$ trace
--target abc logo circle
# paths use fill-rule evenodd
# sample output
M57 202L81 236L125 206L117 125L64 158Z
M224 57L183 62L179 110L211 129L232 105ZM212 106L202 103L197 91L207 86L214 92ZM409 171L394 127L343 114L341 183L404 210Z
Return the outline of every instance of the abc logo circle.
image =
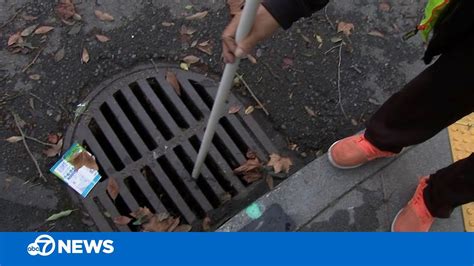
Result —
M28 253L33 256L39 255L42 256L47 256L51 255L54 251L55 249L55 245L56 245L54 240L51 236L47 235L41 235L36 238L35 242L28 245L27 250Z

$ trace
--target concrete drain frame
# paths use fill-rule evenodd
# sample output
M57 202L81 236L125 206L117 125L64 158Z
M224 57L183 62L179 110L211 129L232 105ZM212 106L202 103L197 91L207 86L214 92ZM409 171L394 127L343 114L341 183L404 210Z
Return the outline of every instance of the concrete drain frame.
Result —
M112 220L115 216L126 215L140 207L146 206L155 213L168 212L172 215L181 217L183 222L193 225L193 231L201 231L202 221L206 216L210 218L214 229L269 190L265 180L250 184L234 175L232 170L245 161L245 155L248 150L256 151L259 158L265 161L270 153L278 152L272 142L252 116L237 114L226 114L221 118L218 129L201 175L197 180L192 179L191 173L217 89L217 83L203 75L181 70L169 65L147 65L138 67L104 82L93 91L83 102L88 104L87 109L68 130L65 137L64 150L76 142L82 144L96 157L102 178L86 199L82 199L75 191L70 190L74 198L84 205L100 231L136 231L139 227L115 225ZM111 176L116 179L120 187L120 195L113 201L106 192L107 180ZM180 95L170 86L165 77L167 70L172 70L176 75L181 87ZM237 98L231 94L227 103L228 107L238 104L243 106Z

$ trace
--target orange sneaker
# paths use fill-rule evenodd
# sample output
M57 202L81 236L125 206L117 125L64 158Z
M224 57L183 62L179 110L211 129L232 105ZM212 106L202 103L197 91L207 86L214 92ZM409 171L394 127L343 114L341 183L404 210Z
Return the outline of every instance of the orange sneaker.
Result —
M423 192L427 185L428 177L423 177L420 182L413 197L409 202L406 207L401 210L397 215L393 221L391 231L394 232L428 232L430 229L434 221L434 217L430 213L426 206L424 201Z
M365 138L364 134L360 134L343 139L333 144L329 149L328 154L329 160L334 167L341 169L351 169L356 168L372 160L379 158L385 158L390 157L395 155L395 153L382 151L374 146Z

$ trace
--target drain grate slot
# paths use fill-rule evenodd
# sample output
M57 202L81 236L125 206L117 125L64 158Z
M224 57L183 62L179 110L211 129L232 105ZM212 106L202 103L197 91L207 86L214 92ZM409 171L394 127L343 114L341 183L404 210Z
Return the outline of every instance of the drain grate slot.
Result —
M155 213L167 212L182 219L183 223L194 225L194 229L199 229L203 218L210 216L216 226L248 204L250 200L261 196L267 186L263 180L251 185L233 174L233 170L246 161L247 150L255 150L261 159L268 157L270 151L274 150L271 142L251 116L243 116L227 114L220 120L209 152L200 175L196 180L191 175L207 122L217 89L216 83L203 76L173 68L181 87L179 95L164 78L171 67L156 68L151 66L102 83L106 86L96 90L86 100L88 104L88 115L81 116L65 137L65 149L73 142L79 141L96 157L100 173L103 177L83 202L99 229L105 231L134 231L139 230L138 226L120 226L113 223L113 218L122 215L128 215L140 207L147 207ZM114 176L120 188L119 196L113 201L106 192L108 177ZM229 102L238 103L231 95Z
M158 130L159 130L161 134L164 138L165 140L169 140L173 138L174 136L161 117L158 112L154 109L152 105L148 99L144 94L141 89L138 85L137 83L133 83L129 85L132 90L132 91L137 98L141 105L149 116ZM187 127L190 125L185 124L181 126L183 127Z
M107 138L103 133L99 126L95 120L96 119L92 119L89 125L89 129L90 129L92 134L96 139L96 140L102 148L109 160L112 164L115 169L115 170L119 171L123 169L125 167L117 153L115 151L113 147L110 143Z
M171 181L180 194L197 217L204 218L205 214L204 209L193 196L192 193L195 189L191 190L189 188L178 174L172 165L165 156L158 158L158 162L163 170L167 176L169 176Z
M151 135L150 133L145 127L141 121L137 116L130 106L128 102L121 91L118 91L114 96L116 100L119 105L123 110L128 119L132 124L144 142L147 146L149 150L154 150L157 146L157 144L154 139Z
M114 114L112 112L110 108L107 104L103 104L100 108L101 111L105 119L109 124L110 126L117 136L117 137L124 147L125 149L132 159L132 160L136 161L142 158L141 154L140 153L118 121Z

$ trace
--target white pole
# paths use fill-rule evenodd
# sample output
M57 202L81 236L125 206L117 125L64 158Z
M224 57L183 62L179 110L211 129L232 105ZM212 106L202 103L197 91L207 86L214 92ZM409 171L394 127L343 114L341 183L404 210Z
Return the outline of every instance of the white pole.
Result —
M208 153L219 120L224 113L225 102L229 95L233 82L236 73L240 62L240 58L236 58L234 64L226 64L216 97L209 119L203 139L192 174L192 178L198 178L200 174L202 166ZM236 42L238 43L244 39L250 32L254 23L258 7L259 7L261 0L247 0L239 23L236 35Z

